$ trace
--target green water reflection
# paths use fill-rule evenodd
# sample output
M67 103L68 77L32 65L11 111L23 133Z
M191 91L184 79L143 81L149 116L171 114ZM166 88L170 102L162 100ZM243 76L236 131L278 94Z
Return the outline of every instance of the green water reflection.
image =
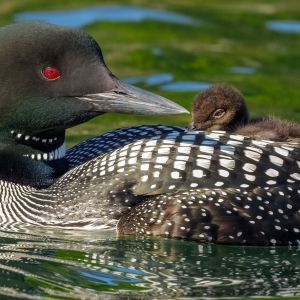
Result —
M0 258L0 298L12 296L28 297L32 299L41 297L61 299L137 299L207 297L276 296L289 296L296 299L300 294L300 263L299 248L295 247L245 247L213 245L209 244L201 245L196 243L179 240L166 240L116 239L113 232L60 232L39 232L35 235L21 233L1 232L0 243L1 247ZM48 238L54 234L57 238Z

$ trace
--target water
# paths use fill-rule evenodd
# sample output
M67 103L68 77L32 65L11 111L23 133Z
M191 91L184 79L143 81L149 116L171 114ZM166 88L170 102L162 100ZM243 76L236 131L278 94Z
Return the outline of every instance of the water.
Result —
M186 91L193 92L198 92L203 90L206 89L212 85L209 83L189 81L178 81L176 82L168 83L163 85L159 87L159 89L164 91L183 92L188 92Z
M36 234L0 232L1 251L0 256L0 299L10 296L19 295L23 298L38 299L45 297L63 299L68 297L74 299L163 299L174 297L210 297L277 296L300 296L300 248L279 247L275 248L265 247L245 247L214 245L200 245L196 243L179 240L155 239L116 239L114 232L93 231L89 232L51 231L43 231L36 228L30 230Z
M101 7L92 7L84 9L49 12L45 11L29 12L19 13L15 15L15 21L41 21L69 27L82 27L89 24L102 21L117 22L140 22L145 20L149 20L184 25L198 25L199 21L189 17L176 13L139 7L119 6L105 6Z
M164 91L179 92L199 92L204 90L210 87L213 84L211 83L192 81L174 81L173 75L169 73L164 73L162 74L153 74L145 76L139 76L129 77L122 80L127 83L135 85L140 84L148 86L156 86L160 90ZM256 73L256 68L250 67L232 67L227 69L231 73L243 75L248 75Z
M267 21L266 24L267 28L273 31L279 32L282 33L290 33L299 34L300 32L300 21Z
M155 85L159 85L170 82L173 80L173 75L169 73L164 73L166 74L154 74L146 76L142 76L130 77L124 79L123 81L127 82L127 83L135 85L136 84L142 84L150 86Z
M174 81L173 75L169 73L164 74L154 74L146 76L142 76L130 77L124 79L123 81L133 85L138 84L142 84L148 86L156 86L160 90L164 91L181 92L198 92L208 88L213 84L201 82L187 81Z

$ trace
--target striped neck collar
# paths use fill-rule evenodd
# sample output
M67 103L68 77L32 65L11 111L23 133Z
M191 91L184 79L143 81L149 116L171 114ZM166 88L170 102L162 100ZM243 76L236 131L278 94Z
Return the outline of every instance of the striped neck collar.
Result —
M24 146L24 153L21 155L24 157L39 161L50 161L62 159L66 155L65 134L65 130L61 131L44 133L32 135L15 130L11 130L10 133L16 144Z
M31 153L27 153L22 155L25 157L26 157L30 158L34 160L43 161L49 161L63 159L66 153L66 148L65 141L62 145L55 149L49 152Z

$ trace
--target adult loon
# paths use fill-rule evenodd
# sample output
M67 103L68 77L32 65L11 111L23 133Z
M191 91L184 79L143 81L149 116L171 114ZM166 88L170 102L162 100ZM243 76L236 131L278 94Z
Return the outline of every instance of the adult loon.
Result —
M104 62L100 48L94 40L82 31L67 29L53 25L38 23L21 23L7 26L0 29L0 63L1 67L0 78L1 83L0 98L0 110L1 114L0 129L0 180L39 187L50 185L54 180L68 169L66 162L63 158L65 151L64 145L65 129L86 121L105 112L114 112L143 114L160 113L178 113L186 111L179 106L163 98L122 83L109 71Z
M192 117L192 123L190 128L197 130L205 130L209 131L214 130L226 130L254 138L267 139L275 141L287 141L300 142L300 124L280 120L276 118L270 117L262 119L254 119L250 118L246 104L242 95L234 88L230 86L222 84L218 84L211 87L199 94L196 98L193 104Z
M300 218L299 183L300 179L299 146L295 144L256 140L239 135L219 131L209 132L186 132L183 128L164 126L143 126L118 130L87 141L74 147L64 158L62 148L65 129L107 111L134 113L176 113L185 112L182 108L161 98L123 85L110 73L105 65L98 45L89 37L81 32L50 25L36 24L17 24L0 29L0 61L3 67L0 75L4 87L1 91L1 168L0 191L1 195L0 214L2 228L20 223L48 226L91 228L97 227L108 228L116 227L119 235L127 234L152 235L234 244L300 244ZM61 159L65 160L64 167L60 171Z

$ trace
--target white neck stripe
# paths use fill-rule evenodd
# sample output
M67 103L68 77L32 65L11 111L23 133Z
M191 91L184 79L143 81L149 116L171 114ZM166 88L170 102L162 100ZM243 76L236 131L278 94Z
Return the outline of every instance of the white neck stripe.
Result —
M55 149L50 152L43 152L35 154L23 154L23 156L30 158L34 160L47 161L57 160L62 158L65 156L66 152L66 146L64 142L61 146L56 149Z

